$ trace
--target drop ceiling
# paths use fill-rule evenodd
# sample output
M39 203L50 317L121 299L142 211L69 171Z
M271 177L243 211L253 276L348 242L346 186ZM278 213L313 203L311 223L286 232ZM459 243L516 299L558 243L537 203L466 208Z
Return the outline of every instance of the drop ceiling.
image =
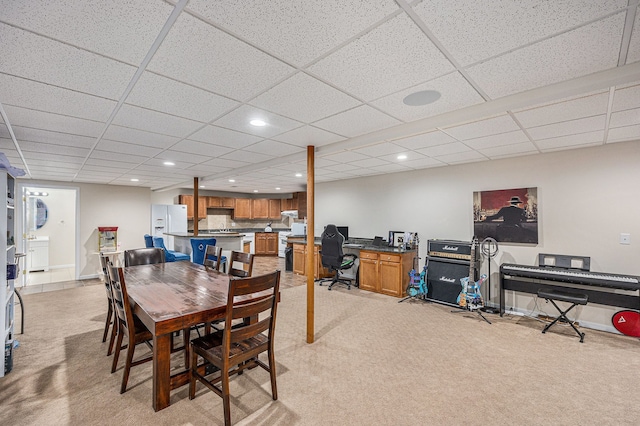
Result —
M601 145L625 141L640 141L640 0L495 1L431 0L418 1L390 0L275 0L235 1L87 0L80 2L25 0L0 3L0 149L15 167L26 170L23 179L139 186L160 190L192 187L195 176L206 189L237 192L292 192L305 188L307 145L315 146L316 182L322 182ZM438 101L420 107L403 104L404 97L426 89L440 92ZM268 124L258 128L248 123L254 117Z

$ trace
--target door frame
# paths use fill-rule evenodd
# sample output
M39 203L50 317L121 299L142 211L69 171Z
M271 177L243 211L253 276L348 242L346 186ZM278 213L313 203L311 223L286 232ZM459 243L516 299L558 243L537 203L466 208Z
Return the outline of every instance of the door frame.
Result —
M68 185L58 185L39 182L16 180L17 188L16 193L20 194L21 202L16 204L17 211L16 214L16 227L21 236L17 242L17 250L26 254L26 241L28 233L26 216L27 206L26 207L27 199L25 192L27 187L47 189L54 189L71 190L75 192L75 239L74 244L75 256L74 279L79 281L80 271L80 187ZM26 286L26 273L20 274L20 287ZM26 258L23 265L26 269Z

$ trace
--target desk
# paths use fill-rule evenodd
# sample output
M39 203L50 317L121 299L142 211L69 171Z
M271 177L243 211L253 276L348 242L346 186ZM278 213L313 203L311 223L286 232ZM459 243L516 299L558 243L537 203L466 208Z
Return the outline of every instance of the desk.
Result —
M130 301L133 307L133 311L153 334L153 407L156 412L170 406L170 391L188 383L189 378L187 370L171 375L170 370L171 344L171 334L201 323L224 318L227 300L229 279L228 275L212 270L206 270L203 266L184 261L161 264L134 266L124 268L126 284Z

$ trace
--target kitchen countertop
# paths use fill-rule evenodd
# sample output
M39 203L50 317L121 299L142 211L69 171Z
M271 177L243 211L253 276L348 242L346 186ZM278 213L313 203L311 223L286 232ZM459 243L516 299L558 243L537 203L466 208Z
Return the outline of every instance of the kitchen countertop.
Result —
M343 248L350 249L367 250L372 251L394 253L406 253L415 252L415 249L401 249L397 247L381 246L374 246L372 243L373 239L357 239L351 240L351 239L343 244ZM290 244L307 244L306 236L289 236L287 242ZM321 238L318 237L314 239L314 245L321 245Z

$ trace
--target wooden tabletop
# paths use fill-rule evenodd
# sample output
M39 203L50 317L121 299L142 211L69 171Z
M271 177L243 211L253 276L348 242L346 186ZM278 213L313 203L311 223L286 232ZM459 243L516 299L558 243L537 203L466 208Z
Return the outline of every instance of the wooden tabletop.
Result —
M134 313L139 317L152 333L156 336L179 330L201 323L217 319L223 318L227 301L229 276L211 269L207 270L204 266L184 261L160 264L135 266L124 268L125 280L129 296L134 305Z

